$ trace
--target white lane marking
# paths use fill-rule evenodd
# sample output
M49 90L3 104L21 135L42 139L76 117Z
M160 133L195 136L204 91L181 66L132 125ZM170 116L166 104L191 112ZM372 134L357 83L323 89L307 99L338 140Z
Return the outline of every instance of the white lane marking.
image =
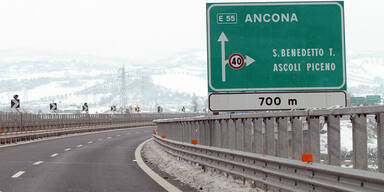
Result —
M107 139L111 139L111 137L107 137Z
M17 178L24 174L26 172L24 171L20 171L18 172L11 177L13 178Z
M76 146L79 148L83 146L84 145L80 144Z
M66 148L65 151L70 151L72 149L70 148Z
M53 154L49 157L54 157L60 154L56 153L55 153Z
M44 163L44 161L36 161L38 162L34 162L33 165L38 165Z
M133 160L135 162L138 160L135 160L137 159Z
M160 185L167 191L178 192L182 192L182 191L167 181L152 170L145 164L141 156L141 151L145 143L151 140L152 139L149 139L145 141L138 146L135 151L135 158L137 161L138 166L148 175L156 182Z
M89 141L88 144L92 144L93 142L94 141Z

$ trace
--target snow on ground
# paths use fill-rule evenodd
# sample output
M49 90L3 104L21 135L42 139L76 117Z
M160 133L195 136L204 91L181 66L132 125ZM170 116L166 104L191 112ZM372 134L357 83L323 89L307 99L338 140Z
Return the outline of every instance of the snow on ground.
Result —
M225 175L214 172L209 171L205 172L198 166L190 164L184 161L179 161L174 157L168 154L162 150L161 146L152 140L145 145L143 151L144 157L152 163L156 165L162 171L166 172L171 175L175 177L183 183L188 184L192 187L199 190L202 186L202 191L206 191L213 192L211 191L230 192L261 192L265 190L255 188L251 188L248 183L244 185L242 181L238 180L234 180L229 177L227 178Z

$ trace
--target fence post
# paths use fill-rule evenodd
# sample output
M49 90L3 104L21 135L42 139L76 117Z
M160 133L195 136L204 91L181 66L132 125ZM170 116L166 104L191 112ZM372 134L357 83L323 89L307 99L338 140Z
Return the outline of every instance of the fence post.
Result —
M341 154L341 149L340 126L340 116L330 115L327 118L327 124L328 154L328 164L338 166L340 166Z
M359 169L367 170L368 166L367 147L367 128L366 115L364 114L357 114L352 116L352 122L353 152L353 164L354 168Z

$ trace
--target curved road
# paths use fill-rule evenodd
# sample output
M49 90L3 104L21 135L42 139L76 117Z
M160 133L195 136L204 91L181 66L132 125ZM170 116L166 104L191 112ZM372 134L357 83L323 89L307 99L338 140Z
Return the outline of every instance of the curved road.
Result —
M153 127L118 130L107 132L97 133L57 139L0 148L0 192L110 192L143 191L164 191L164 189L143 172L137 165L135 161L134 154L136 147L146 139L151 137Z

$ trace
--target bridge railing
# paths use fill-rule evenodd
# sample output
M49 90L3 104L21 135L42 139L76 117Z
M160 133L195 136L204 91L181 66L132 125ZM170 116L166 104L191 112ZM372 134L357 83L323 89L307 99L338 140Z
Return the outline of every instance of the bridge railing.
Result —
M268 191L377 191L383 191L384 183L384 106L377 106L373 107L342 108L332 109L319 109L300 111L262 112L251 114L237 114L158 120L153 121L157 124L157 132L154 136L156 142L160 144L167 153L182 159L199 164L204 170L211 169L218 170L234 177L243 179L244 184L247 180ZM352 157L353 169L341 168L341 137L345 137L341 131L341 127L345 128L345 120L351 124L352 138ZM377 162L373 162L378 168L378 172L368 171L368 145L373 143L377 149ZM314 163L307 163L298 161L303 153L312 154ZM321 145L326 146L321 151Z
M223 148L240 151L262 154L291 159L300 160L303 153L309 153L313 155L313 161L316 163L322 163L330 165L340 166L342 162L341 138L346 136L341 134L341 121L348 121L352 126L352 158L353 168L357 169L368 170L368 136L367 119L374 122L375 129L370 130L371 140L377 149L376 157L377 161L370 163L376 166L379 172L384 172L384 106L373 106L371 107L362 107L306 110L298 110L274 112L262 112L250 114L235 114L160 120L156 120L158 136L163 136L167 139L187 143L195 142L201 145ZM322 134L326 135L325 143L320 140ZM325 153L320 153L321 145L325 148Z
M8 112L0 113L0 134L34 131L43 130L66 128L81 127L86 127L100 125L111 125L131 123L146 122L151 122L156 119L172 118L179 117L186 117L196 115L191 113L142 113L120 114L34 114L22 113Z

